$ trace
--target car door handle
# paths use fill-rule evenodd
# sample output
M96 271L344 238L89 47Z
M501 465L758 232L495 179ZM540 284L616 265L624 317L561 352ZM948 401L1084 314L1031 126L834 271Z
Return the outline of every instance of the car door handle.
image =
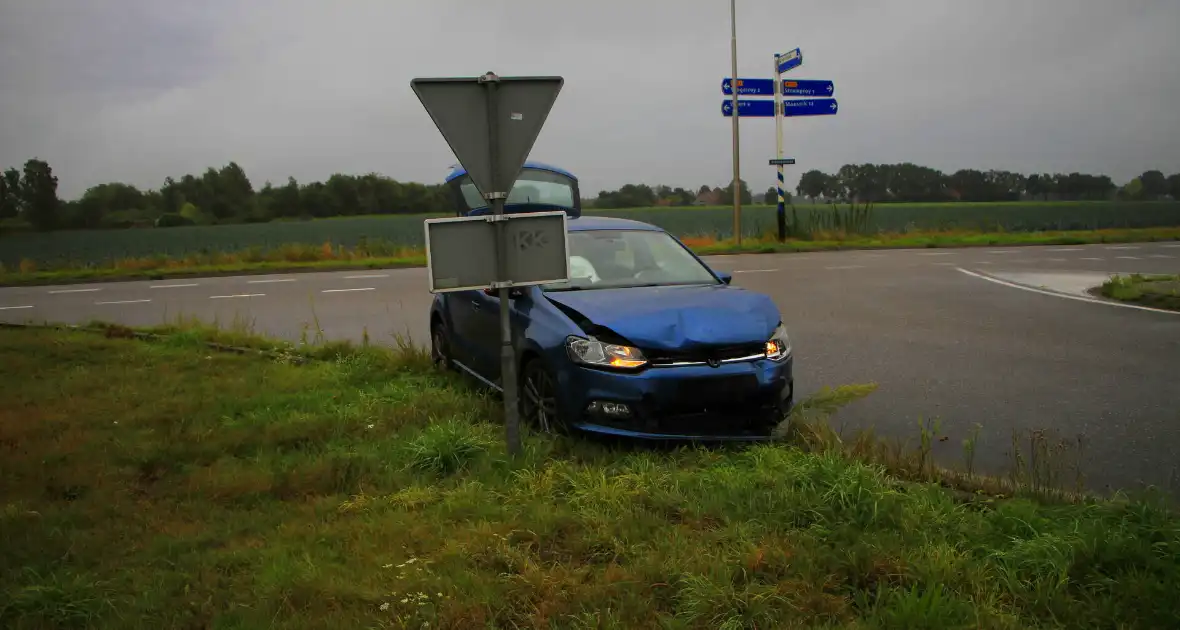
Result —
M471 300L471 304L474 310L480 310L481 306L480 302L476 300Z

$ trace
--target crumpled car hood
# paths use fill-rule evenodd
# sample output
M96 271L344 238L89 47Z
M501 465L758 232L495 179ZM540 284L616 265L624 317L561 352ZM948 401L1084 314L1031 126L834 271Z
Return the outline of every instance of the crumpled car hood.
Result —
M766 295L727 285L646 287L573 291L553 291L545 294L549 300L578 312L593 324L608 328L640 347L668 351L690 350L704 346L756 343L768 340L780 321L780 312L771 299Z

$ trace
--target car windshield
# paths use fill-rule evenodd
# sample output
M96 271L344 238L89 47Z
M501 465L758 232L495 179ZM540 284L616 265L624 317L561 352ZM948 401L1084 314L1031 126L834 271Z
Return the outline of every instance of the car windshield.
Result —
M574 190L569 178L557 173L538 169L526 168L520 174L506 200L507 204L537 203L567 208L574 208ZM487 202L482 198L480 192L468 174L461 179L460 187L464 200L470 210L488 206Z
M588 230L568 232L570 271L570 281L542 285L544 291L558 291L646 286L664 286L694 284L718 284L717 277L684 247L666 232L646 230Z

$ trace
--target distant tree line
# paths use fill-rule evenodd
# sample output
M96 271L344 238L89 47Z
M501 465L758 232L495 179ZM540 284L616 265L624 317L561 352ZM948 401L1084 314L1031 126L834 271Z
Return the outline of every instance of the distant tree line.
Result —
M57 179L46 161L30 159L21 171L10 167L0 179L0 220L17 218L37 230L193 225L273 221L283 219L303 219L370 214L448 213L453 209L450 193L442 186L398 181L378 174L354 175L334 174L325 181L300 184L292 177L279 187L267 182L256 191L241 166L233 161L219 169L209 168L201 176L185 175L177 179L168 177L158 190L144 189L125 183L107 183L91 187L75 200L63 201L57 197Z
M896 164L847 164L832 175L813 169L803 174L794 192L799 196L811 200L874 202L990 202L1028 200L1154 200L1168 196L1180 200L1180 173L1165 177L1160 170L1150 170L1120 187L1109 176L1077 173L1027 175L1008 171L963 169L948 175L938 170L909 163ZM682 188L629 184L617 190L600 192L591 202L595 207L608 208L732 204L732 184L724 189L702 186L694 196ZM772 186L759 198L764 204L777 203L777 192ZM743 203L750 203L753 199L743 181L741 185ZM790 192L785 192L786 202L791 200Z
M209 168L199 176L167 177L159 190L141 189L127 183L105 183L88 188L78 199L64 201L57 198L57 179L46 160L29 159L21 169L7 168L0 177L0 225L26 224L37 230L193 225L384 214L450 213L454 205L444 185L401 182L379 174L353 175L335 174L322 182L298 183L293 177L277 187L268 182L256 191L241 166L233 161L219 169ZM1167 176L1153 169L1118 187L1108 176L1083 174L1023 174L1006 171L963 169L948 175L936 169L905 163L845 165L832 175L814 169L803 174L794 193L812 201L905 202L981 202L1032 199L1055 200L1154 200L1168 196L1180 200L1180 173ZM618 189L600 191L595 198L583 200L586 207L607 208L707 205L730 205L733 201L733 181L724 188L703 185L695 190L664 185L628 184ZM743 204L753 204L754 197L744 179L737 187ZM758 197L761 203L774 204L778 196L773 186Z

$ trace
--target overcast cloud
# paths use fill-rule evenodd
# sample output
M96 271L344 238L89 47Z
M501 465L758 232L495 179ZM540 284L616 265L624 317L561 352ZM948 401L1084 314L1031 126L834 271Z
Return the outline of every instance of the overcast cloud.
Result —
M379 172L400 180L440 182L455 158L408 86L415 76L475 76L491 70L503 75L557 74L567 81L531 156L568 167L582 178L585 195L633 181L678 186L725 185L731 177L730 121L720 115L720 80L730 73L729 3L725 0L204 0L198 3L155 0L0 0L0 169L37 155L54 166L62 196L73 198L93 184L117 180L155 189L165 179L237 160L255 183L322 179L335 172ZM844 163L909 161L951 171L960 168L1101 172L1121 183L1149 168L1180 172L1180 37L1180 2L1171 0L738 0L738 73L746 77L770 77L773 54L801 45L806 63L792 77L835 80L839 116L788 119L785 152L799 160L788 180L808 169L834 170ZM742 176L757 191L772 185L773 119L743 118L741 124Z

